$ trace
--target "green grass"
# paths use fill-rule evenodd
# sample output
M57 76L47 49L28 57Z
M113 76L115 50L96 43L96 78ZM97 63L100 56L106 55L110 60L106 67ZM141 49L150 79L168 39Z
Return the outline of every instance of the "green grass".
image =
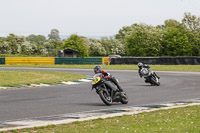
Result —
M200 72L200 65L149 65L151 66L151 70L158 71L193 71ZM29 67L46 68L68 68L85 69L93 69L95 65L0 65L0 67ZM102 65L103 69L109 70L113 69L111 70L138 70L138 69L137 65Z
M86 78L86 76L84 75L68 73L54 72L44 72L26 71L0 71L0 86L7 86L28 85L32 84L47 83L57 83L63 81L74 81L82 78Z
M200 131L200 105L195 105L197 106L191 106L166 110L155 111L147 113L143 113L132 115L125 115L125 116L102 119L91 120L83 122L76 122L67 124L59 125L52 125L45 127L41 127L29 129L15 130L4 133L13 133L11 132L20 133L24 133L22 132L31 133L85 133L138 133L155 133L159 132L164 133L199 133Z

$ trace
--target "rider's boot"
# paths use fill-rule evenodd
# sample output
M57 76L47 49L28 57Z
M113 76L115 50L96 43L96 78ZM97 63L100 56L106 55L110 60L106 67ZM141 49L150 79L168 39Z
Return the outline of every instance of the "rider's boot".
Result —
M118 85L117 85L119 92L123 92L124 90Z
M119 92L123 92L123 89L120 87L118 82L115 77L111 77L113 78L111 79L113 83L117 86Z

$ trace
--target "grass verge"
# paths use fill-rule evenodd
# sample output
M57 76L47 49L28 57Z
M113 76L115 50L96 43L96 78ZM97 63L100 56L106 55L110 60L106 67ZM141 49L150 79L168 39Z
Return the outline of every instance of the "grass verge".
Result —
M151 70L158 71L191 71L200 72L200 65L149 65L151 66ZM0 67L27 67L44 68L67 68L84 69L93 69L95 65L0 65ZM137 65L102 65L103 69L110 70L138 70L138 69Z
M0 71L0 86L7 87L7 86L28 85L32 84L47 83L56 83L64 81L75 81L82 78L86 78L86 76L84 75L70 73L52 72L43 72L39 71L35 72L31 71Z
M118 117L114 117L105 119L99 119L82 122L76 122L67 124L59 125L52 125L45 127L34 128L30 129L14 130L6 132L1 132L4 133L20 133L24 132L29 133L36 133L34 132L41 133L136 133L134 132L143 133L153 133L157 132L168 133L199 133L200 131L200 126L199 128L200 120L200 105L195 105L197 106L191 106L166 110L162 110L131 115L127 115Z

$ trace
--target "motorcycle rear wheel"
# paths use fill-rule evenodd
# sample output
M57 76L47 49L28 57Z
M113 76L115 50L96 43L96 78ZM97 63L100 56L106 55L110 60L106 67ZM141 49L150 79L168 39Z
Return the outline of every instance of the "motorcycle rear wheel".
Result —
M128 97L126 93L124 91L121 95L121 100L119 101L123 104L127 104L128 102Z

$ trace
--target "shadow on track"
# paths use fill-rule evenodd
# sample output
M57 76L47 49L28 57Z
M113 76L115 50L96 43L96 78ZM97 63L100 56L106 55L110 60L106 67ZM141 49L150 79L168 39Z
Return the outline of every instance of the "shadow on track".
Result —
M76 103L76 105L82 106L80 105L85 106L99 106L110 107L115 106L122 105L120 102L118 103L114 103L110 106L108 106L103 103Z
M149 84L150 85L146 84L148 85L133 85L136 86L153 86Z

